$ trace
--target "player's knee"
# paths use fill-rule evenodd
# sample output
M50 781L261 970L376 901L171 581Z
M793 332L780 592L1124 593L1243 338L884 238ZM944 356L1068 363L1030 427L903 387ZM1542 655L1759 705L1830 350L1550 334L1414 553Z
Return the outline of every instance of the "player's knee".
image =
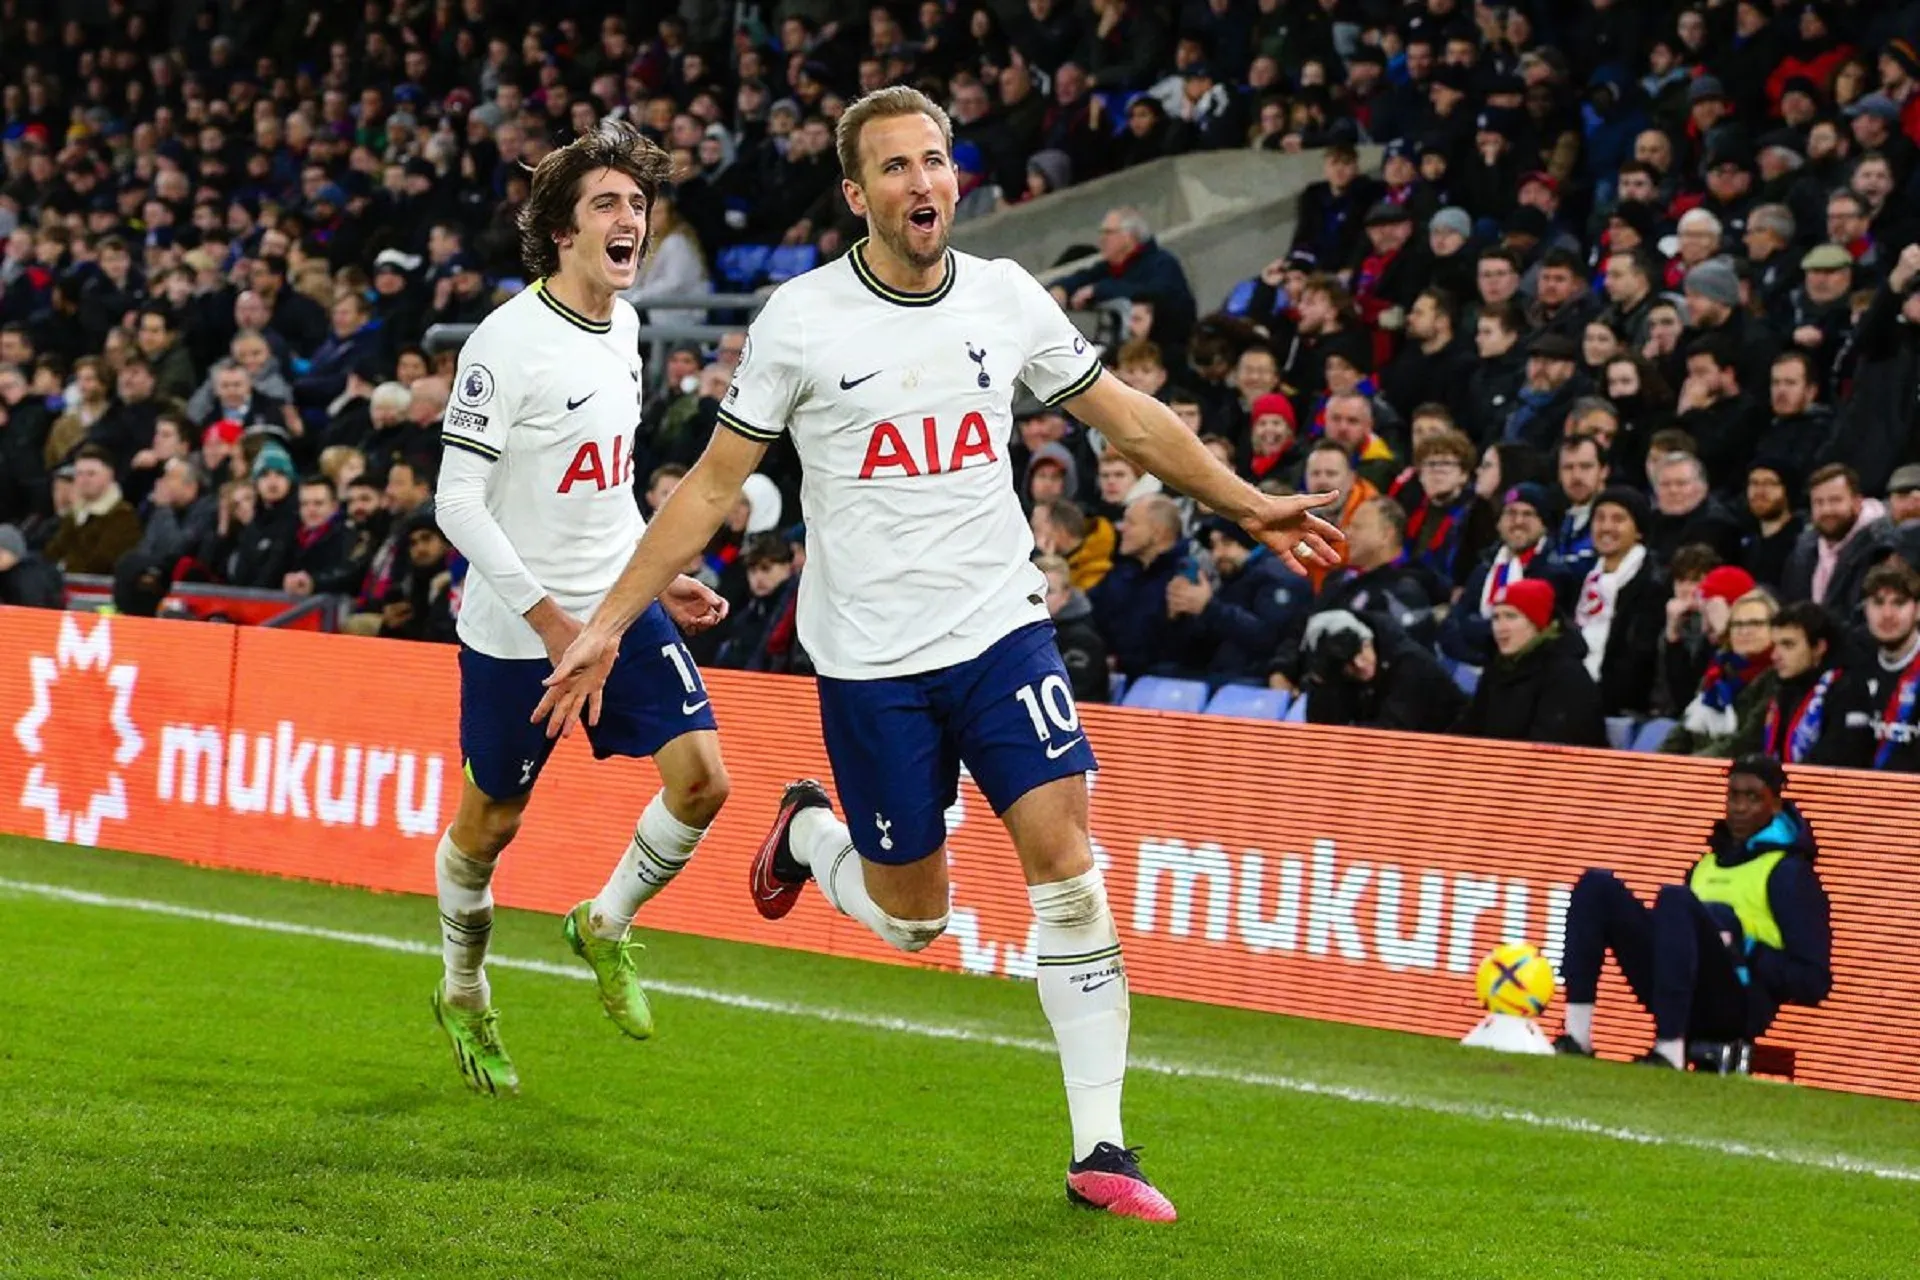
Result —
M929 946L943 934L949 921L949 913L942 913L937 919L921 920L903 920L881 911L880 932L883 939L896 949L909 953L918 952Z
M678 817L692 826L705 827L717 817L730 795L731 781L724 767L716 762L710 767L700 769L671 790L668 797L670 806Z
M1109 909L1101 873L1097 867L1064 880L1033 886L1030 893L1036 917L1043 924L1064 928L1076 928L1095 924L1107 916Z
M1582 873L1574 886L1573 894L1577 899L1607 893L1617 882L1617 878L1611 870L1600 868L1589 868Z
M465 829L454 833L455 843L471 858L482 861L492 861L514 840L521 825L522 814L519 807L489 805L470 817Z
M1683 885L1664 885L1657 892L1654 905L1656 911L1684 911L1689 909L1694 899L1692 891Z

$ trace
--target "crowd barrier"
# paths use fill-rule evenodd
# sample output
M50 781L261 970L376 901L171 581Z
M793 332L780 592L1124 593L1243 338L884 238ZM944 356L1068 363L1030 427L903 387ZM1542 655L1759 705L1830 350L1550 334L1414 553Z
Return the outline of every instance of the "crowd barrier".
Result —
M1136 992L1458 1038L1476 1022L1472 976L1481 955L1501 940L1530 939L1557 956L1566 894L1583 867L1611 866L1644 892L1684 875L1721 803L1720 767L1710 762L1086 707L1083 720L1103 764L1093 783L1092 825ZM458 801L457 680L454 649L341 636L0 608L0 831L381 890L432 893L432 846ZM948 935L918 958L900 957L810 893L785 922L763 922L747 901L745 869L784 783L798 775L829 776L810 681L714 671L707 674L735 796L690 870L641 916L651 928L981 974L1032 976L1035 945L1026 895L1005 834L970 781L951 814L954 910ZM1815 824L1836 927L1835 993L1820 1010L1788 1010L1770 1036L1806 1085L1920 1099L1920 905L1912 848L1920 779L1796 769L1791 790ZM561 744L494 887L502 904L557 913L597 889L658 779L644 762L595 762L578 738ZM1652 1030L1610 970L1595 1033L1604 1056L1644 1051Z

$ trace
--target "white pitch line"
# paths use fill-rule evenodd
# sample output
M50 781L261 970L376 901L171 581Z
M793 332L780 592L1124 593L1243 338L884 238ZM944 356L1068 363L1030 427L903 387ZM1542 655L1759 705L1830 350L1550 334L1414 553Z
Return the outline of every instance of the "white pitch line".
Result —
M1211 1065L1134 1056L1130 1070L1172 1077L1209 1080L1289 1093L1600 1138L1649 1147L1671 1147L1785 1165L1906 1182L1920 1182L1920 1167L1882 1164L1842 1154L1797 1151L1715 1138L1642 1131L1583 1118L1466 1102L1387 1093L1364 1088ZM77 904L112 908L347 944L417 956L440 956L440 947L420 941L203 909L164 901L114 896L64 886L0 878L0 891L27 894ZM1054 1055L1056 1048L1050 1040L998 1034L965 1027L781 1001L679 983L648 982L650 990L743 1010L940 1040ZM588 982L592 975L577 964L493 955L487 961L490 966Z

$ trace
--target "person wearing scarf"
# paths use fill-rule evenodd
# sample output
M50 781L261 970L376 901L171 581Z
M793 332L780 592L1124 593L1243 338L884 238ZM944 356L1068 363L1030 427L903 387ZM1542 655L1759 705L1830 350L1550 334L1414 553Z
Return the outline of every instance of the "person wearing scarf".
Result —
M1283 394L1272 392L1256 398L1250 407L1251 426L1248 458L1242 474L1256 485L1270 478L1285 480L1302 459L1297 449L1296 412L1290 400Z
M1762 753L1789 765L1808 762L1826 724L1828 699L1841 671L1827 662L1838 633L1831 614L1815 602L1803 601L1786 606L1776 614L1773 627L1772 672L1760 678L1769 693L1762 733Z
M1604 490L1593 502L1590 523L1595 557L1580 586L1574 605L1574 622L1587 646L1586 669L1599 683L1607 716L1649 714L1659 676L1660 644L1665 624L1666 588L1643 543L1643 530L1651 514L1646 498L1628 487L1616 486Z
M1764 588L1754 588L1732 604L1724 646L1709 661L1698 691L1660 747L1661 752L1729 759L1758 750L1771 700L1770 687L1759 678L1772 670L1772 629L1778 601Z
M1463 588L1485 549L1497 539L1497 519L1491 505L1468 484L1477 459L1473 443L1462 433L1450 430L1422 442L1414 451L1415 471L1419 480L1420 501L1409 509L1406 538L1409 561L1432 570L1455 588Z
M1504 495L1496 528L1499 542L1473 569L1440 631L1440 647L1446 655L1465 665L1483 667L1492 659L1494 648L1491 624L1497 599L1505 588L1522 579L1540 579L1557 588L1563 575L1549 548L1548 529L1560 516L1555 493L1543 484L1531 481L1511 486Z
M1877 566L1867 574L1862 593L1867 627L1876 648L1874 656L1848 666L1834 682L1823 709L1821 733L1809 757L1810 763L1905 773L1920 773L1920 575L1896 557Z
M1607 741L1597 685L1584 669L1584 644L1577 633L1564 629L1556 616L1556 590L1543 579L1524 578L1511 583L1497 596L1491 630L1497 655L1480 677L1471 702L1453 732L1466 736L1509 741L1604 747Z

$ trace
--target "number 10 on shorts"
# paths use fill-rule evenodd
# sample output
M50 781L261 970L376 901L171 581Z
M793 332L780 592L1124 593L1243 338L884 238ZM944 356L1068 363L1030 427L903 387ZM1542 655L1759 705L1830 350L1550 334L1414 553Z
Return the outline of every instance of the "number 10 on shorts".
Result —
M1055 729L1066 735L1078 735L1080 725L1077 710L1065 677L1055 674L1047 676L1036 685L1032 684L1019 688L1014 695L1026 711L1039 739L1050 742Z

